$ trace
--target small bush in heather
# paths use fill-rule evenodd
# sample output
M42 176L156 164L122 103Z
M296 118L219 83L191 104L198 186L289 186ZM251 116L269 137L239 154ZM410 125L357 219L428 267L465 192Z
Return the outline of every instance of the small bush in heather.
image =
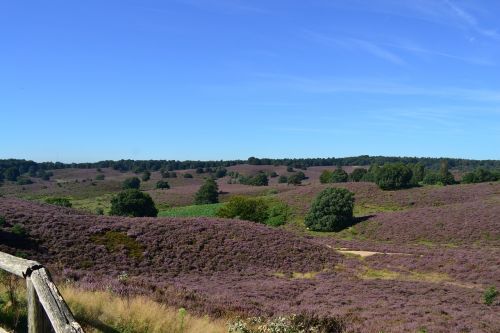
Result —
M72 207L71 201L67 198L59 197L53 197L45 199L45 202L49 204L56 205L64 207Z
M487 305L492 305L499 294L495 286L488 287L485 291L483 295L484 303Z
M31 179L27 178L18 178L17 183L19 185L29 185L33 184L33 181Z
M437 184L443 185L441 181L441 177L440 177L439 173L430 171L428 173L427 171L424 177L423 182L423 183L427 185L439 185Z
M189 173L185 173L183 177L186 178L193 178L193 175Z
M381 167L378 173L376 181L377 185L383 190L395 190L410 187L412 176L412 171L409 167L402 163L388 163Z
M290 175L288 178L288 184L295 185L300 185L302 181L303 177L298 173L297 173Z
M169 183L166 181L161 180L156 183L156 188L159 189L169 189L170 187Z
M204 169L200 167L198 167L195 172L198 174L200 174L204 173Z
M122 185L123 189L139 189L140 185L140 181L138 177L131 177L124 180Z
M244 220L262 223L264 223L268 217L268 206L266 202L261 198L249 198L241 196L235 196L230 199L228 203L219 209L216 214L220 217L229 218L238 218Z
M323 170L321 174L319 180L320 178L320 183L324 184L333 182L332 181L332 172L328 170Z
M217 178L221 178L225 177L227 173L227 169L223 168L218 168L215 174L216 179Z
M287 183L288 181L288 177L282 175L282 177L281 175L278 179L278 183Z
M110 215L126 216L137 217L157 217L158 212L152 199L151 196L136 189L129 189L123 191L119 193L111 199L111 206Z
M354 194L346 189L340 188L329 188L324 190L317 196L313 202L310 210L305 219L305 225L310 229L316 231L339 231L350 225L353 219Z
M294 172L294 168L292 166L288 166L287 168L287 172Z
M177 178L177 173L173 171L169 173L170 177L171 178Z
M216 182L212 178L208 178L195 195L195 204L199 205L200 204L208 204L217 203L219 202L218 197L219 193L218 192L218 186Z
M4 172L5 179L9 180L10 181L17 181L17 179L20 175L19 169L15 167L11 167L7 169Z
M347 182L349 178L347 172L340 168L336 168L332 173L332 175L331 177L332 183L336 183Z
M259 173L255 175L247 177L243 176L240 175L238 179L239 179L240 183L245 185L260 186L267 186L269 181L268 176L264 173Z
M14 225L11 230L12 233L18 236L25 236L27 233L25 227L22 225L17 223L17 224Z
M357 168L353 170L353 171L350 175L350 179L354 182L360 182L365 174L369 171L368 170L363 168Z
M273 171L268 175L272 178L278 177L278 174L274 171Z
M4 216L0 216L0 227L2 227L6 224L6 220Z
M149 180L151 176L151 172L146 170L147 171L143 172L142 177L141 176L142 181L149 181Z
M103 181L105 179L105 175L103 174L100 174L96 175L95 179L99 181Z

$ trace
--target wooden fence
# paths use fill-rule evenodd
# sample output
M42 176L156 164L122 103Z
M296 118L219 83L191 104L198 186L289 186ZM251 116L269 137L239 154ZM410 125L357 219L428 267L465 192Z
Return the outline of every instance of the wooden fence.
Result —
M83 333L81 326L77 323L56 286L52 281L48 271L38 262L24 259L0 252L0 268L8 272L23 278L26 280L28 311L28 333L47 333L51 332L60 333L74 333L79 332ZM0 333L4 330L0 328Z

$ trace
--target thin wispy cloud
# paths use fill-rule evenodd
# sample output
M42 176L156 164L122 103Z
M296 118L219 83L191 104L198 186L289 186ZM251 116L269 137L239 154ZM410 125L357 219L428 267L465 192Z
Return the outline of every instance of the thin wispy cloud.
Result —
M471 14L451 1L449 0L444 0L444 3L451 9L452 13L468 26L470 28L476 32L486 37L494 38L495 39L500 40L500 35L497 31L483 28L475 17Z

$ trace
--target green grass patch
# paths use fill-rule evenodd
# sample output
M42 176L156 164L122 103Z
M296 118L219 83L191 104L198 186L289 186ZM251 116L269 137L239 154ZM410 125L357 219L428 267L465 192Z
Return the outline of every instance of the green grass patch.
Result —
M105 233L93 236L92 240L95 244L104 245L109 252L115 252L123 248L125 249L129 257L138 259L142 258L142 253L144 250L144 246L134 239L130 237L124 232L113 231L109 231Z
M158 214L159 217L215 217L217 210L225 204L223 203L216 203L214 204L196 205L176 207L169 208L164 210L160 210Z

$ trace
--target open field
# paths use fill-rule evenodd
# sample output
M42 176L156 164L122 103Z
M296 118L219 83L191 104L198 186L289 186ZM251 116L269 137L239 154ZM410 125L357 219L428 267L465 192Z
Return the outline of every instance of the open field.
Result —
M149 181L141 183L141 189L151 195L160 210L159 218L133 218L101 216L93 214L99 207L108 213L111 197L121 189L121 181L136 174L106 169L72 169L56 170L51 181L35 180L35 184L22 187L8 182L0 188L4 196L0 198L0 214L6 221L0 228L0 250L32 258L48 264L58 281L69 281L82 295L80 301L67 292L78 313L85 313L85 298L113 297L113 303L131 297L138 302L158 302L172 309L184 308L195 316L210 315L215 332L225 323L240 317L262 316L268 318L283 315L306 313L343 318L350 332L498 332L500 328L500 301L490 306L483 304L483 293L489 286L500 286L500 182L446 186L425 186L396 191L382 191L373 183L320 184L318 179L323 167L311 167L304 171L308 178L299 186L275 183L277 178L270 178L270 186L253 186L229 183L229 175L218 180L222 203L234 195L265 196L287 203L293 215L285 226L274 228L248 221L213 218L215 211L225 204L193 206L194 196L207 174L196 174L194 170L178 171L178 178L168 178L171 190L154 189L154 184L161 179L159 172L153 172ZM355 224L339 232L311 232L304 227L303 221L314 197L322 190L330 187L347 188L355 194ZM289 175L285 167L238 165L227 168L249 176L260 171ZM74 208L63 208L43 203L46 197L69 197ZM106 174L104 180L96 181L95 176L100 173ZM23 233L13 231L15 225L22 225ZM100 316L112 322L100 306ZM186 172L192 173L193 178L181 177Z

